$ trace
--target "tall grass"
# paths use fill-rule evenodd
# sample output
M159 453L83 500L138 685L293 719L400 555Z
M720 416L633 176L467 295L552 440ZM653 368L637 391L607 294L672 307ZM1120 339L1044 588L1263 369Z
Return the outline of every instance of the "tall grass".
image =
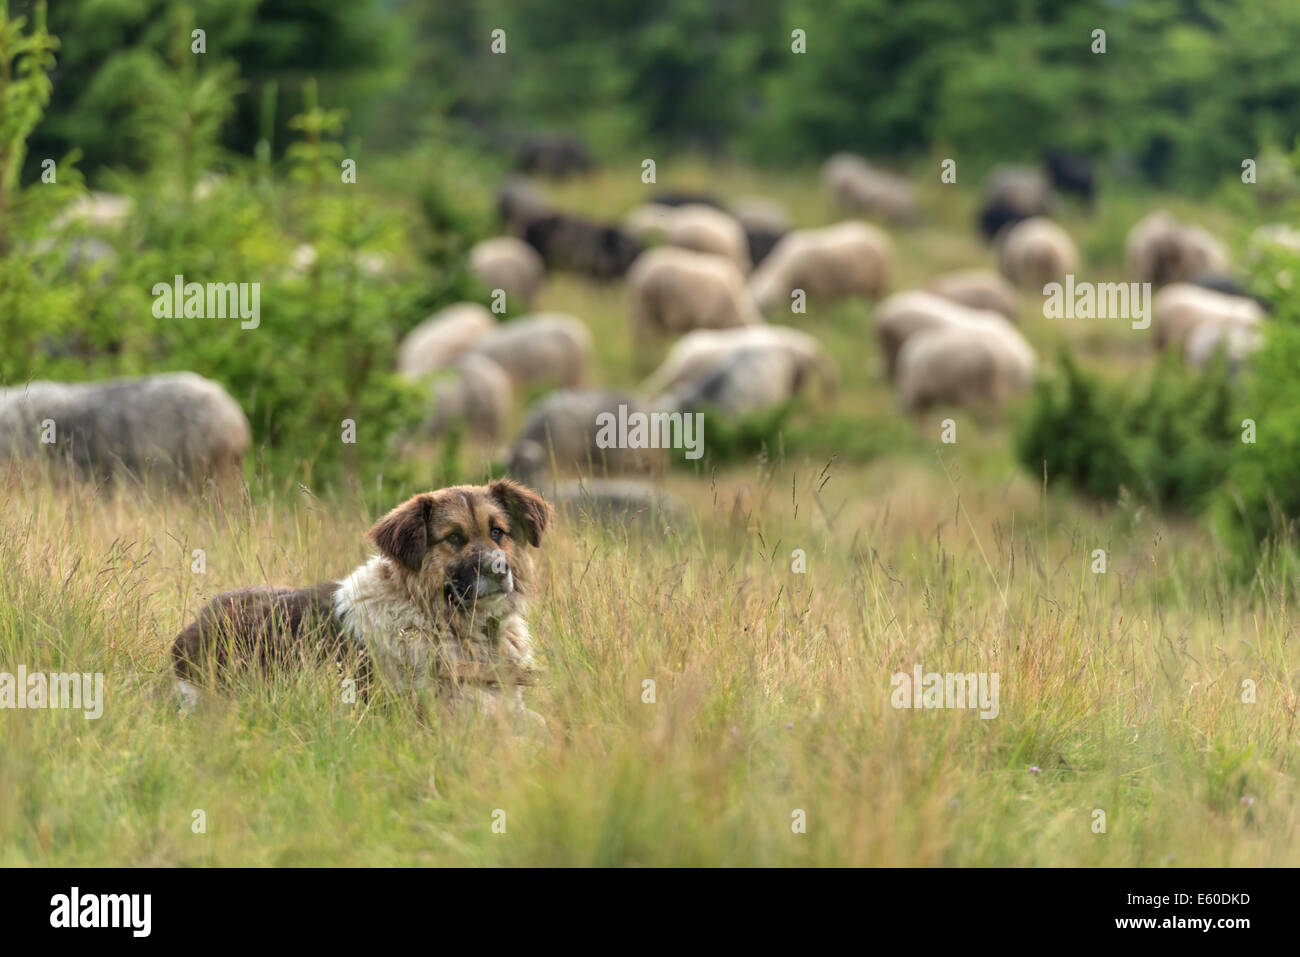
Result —
M194 499L12 477L0 490L0 670L104 672L106 712L95 722L67 711L0 711L0 864L212 864L1239 865L1300 863L1296 714L1300 690L1293 579L1266 572L1245 588L1222 569L1215 540L1199 526L1127 503L1103 508L1044 491L1014 463L1006 425L960 416L957 446L939 444L938 417L903 423L880 376L867 305L850 304L798 318L840 361L844 384L834 405L801 410L790 434L861 435L861 455L821 456L812 441L665 478L693 518L668 524L594 523L563 515L539 553L540 584L530 617L548 675L526 698L551 729L547 743L430 716L383 696L350 706L327 668L239 687L182 716L171 694L168 643L208 597L230 587L260 583L306 584L343 576L368 555L362 534L378 512L414 489L394 484L315 497L284 476L254 475L252 494ZM949 268L993 262L970 234L972 189L946 194L935 180L922 188L927 224L897 235L900 289ZM539 306L579 314L596 334L598 381L635 384L658 357L633 351L620 285L598 288L563 276L548 283ZM920 666L927 672L997 672L1001 712L987 721L968 711L893 709L890 676ZM1069 341L1118 378L1149 362L1148 343L1121 326L1049 323L1027 298L1021 325L1044 356ZM673 186L718 182L783 198L803 225L831 220L811 172L766 180L745 171L709 178L688 164ZM1145 207L1118 196L1120 215L1066 217L1087 254L1089 278L1118 276L1122 231ZM610 217L646 197L632 167L555 191L561 204ZM794 549L805 551L806 572L792 570ZM1096 548L1106 551L1106 572L1094 573Z
M0 537L0 669L104 671L107 703L99 721L66 710L0 712L0 864L1140 864L1296 864L1296 678L1290 582L1262 582L1253 594L1230 588L1201 533L1137 517L1123 528L1017 478L993 490L936 465L885 463L830 476L777 465L718 478L713 489L683 477L678 492L696 506L698 521L660 531L563 519L541 551L542 583L531 617L549 672L528 697L552 732L546 744L444 720L421 721L407 704L381 696L349 706L325 668L207 698L198 711L183 717L171 696L168 642L208 595L239 583L310 583L342 575L365 556L366 511L357 504L283 500L198 504L62 487L10 485ZM986 721L967 711L893 709L892 672L998 672L1001 713ZM754 508L748 521L733 519L732 499L743 488ZM1107 572L1092 573L1092 548L1108 550ZM807 573L791 571L793 549L806 550ZM207 574L192 572L194 548L206 550ZM1257 685L1256 703L1242 703L1243 679ZM1094 810L1106 812L1106 833L1093 833ZM795 811L806 814L806 834L791 831Z

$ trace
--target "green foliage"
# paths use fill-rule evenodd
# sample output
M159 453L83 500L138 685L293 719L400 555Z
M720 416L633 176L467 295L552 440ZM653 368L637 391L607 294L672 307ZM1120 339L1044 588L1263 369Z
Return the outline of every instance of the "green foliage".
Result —
M709 465L722 465L749 460L758 455L772 457L784 454L783 430L797 408L797 400L790 400L752 414L736 417L704 410L703 427ZM699 467L699 462L673 456L672 461L681 467L692 470Z
M52 215L80 185L74 168L59 170L66 183L32 185L23 190L10 226L23 241L0 264L0 329L4 336L0 375L7 384L38 377L72 380L190 369L222 383L247 412L256 448L270 476L306 483L385 476L400 481L390 465L393 440L423 415L428 397L393 374L398 335L420 318L418 283L402 276L394 258L405 245L404 222L385 207L377 207L339 174L341 114L317 107L313 85L304 94L309 110L290 121L303 137L289 152L289 182L253 181L219 149L218 136L237 89L219 60L206 67L184 62L159 74L157 105L139 110L133 117L160 145L141 176L119 176L116 185L132 199L131 214L121 229L75 225L49 230ZM170 287L176 275L188 282L246 283L259 289L260 322L245 329L240 317L186 317L178 302L171 315L158 307L156 288ZM112 256L94 267L73 264L87 241L108 247ZM199 171L227 162L232 171L195 187ZM345 420L355 423L355 442L345 441Z
M1103 501L1115 501L1124 488L1160 509L1173 512L1198 510L1223 479L1237 434L1232 421L1234 400L1225 368L1220 364L1197 375L1183 370L1174 356L1163 357L1143 392L1135 397L1102 384L1098 379L1083 372L1068 353L1062 353L1060 377L1040 381L1015 438L1019 460L1035 476L1044 477L1049 485L1063 482L1086 496Z
M196 281L244 281L261 283L261 325L251 330L234 321L152 318L121 350L145 371L159 367L192 369L224 383L244 408L273 473L296 476L298 481L329 481L344 474L359 478L381 471L391 456L392 441L422 415L424 397L393 374L399 330L417 320L416 287L385 274L392 267L388 251L402 245L402 226L390 213L376 210L339 174L339 146L328 137L339 128L339 114L319 109L310 88L303 97L310 109L289 122L304 138L291 149L289 179L299 186L268 195L235 175L217 184L205 198L173 203L162 197L143 197L135 228L142 253L126 269L125 283L148 289L178 273ZM290 263L291 251L310 249L309 262ZM355 422L355 444L344 440L344 420Z
M49 75L55 64L54 52L59 42L46 30L46 8L44 3L37 4L31 31L27 31L24 17L9 19L6 1L0 0L0 225L7 220L12 195L16 190L29 136L42 118L52 90Z
M1145 499L1168 511L1197 511L1223 480L1239 432L1234 426L1235 399L1225 367L1219 363L1200 373L1183 372L1175 355L1164 355L1144 394L1129 406L1123 428L1136 441L1138 490Z
M1120 4L1103 0L1019 0L1010 10L1005 0L756 0L741 4L680 0L651 4L622 0L580 7L551 0L393 0L199 0L177 6L162 0L80 0L51 10L51 27L65 42L51 121L39 130L33 147L43 156L84 148L88 167L145 164L150 143L123 149L120 124L152 96L162 61L175 63L177 22L208 29L209 56L234 63L242 84L222 144L247 156L263 138L276 155L294 136L281 119L307 110L297 98L304 75L319 76L323 95L349 112L345 134L405 144L418 141L431 121L451 120L505 157L527 130L578 130L604 155L668 147L740 152L768 164L808 162L841 148L904 158L942 149L973 176L992 162L1034 158L1046 146L1063 145L1117 159L1159 184L1209 185L1274 143L1289 148L1300 125L1300 84L1292 54L1300 41L1300 8L1289 0L1157 0ZM495 29L506 31L506 55L490 50ZM1093 52L1095 29L1106 30L1106 52ZM792 51L794 30L803 30L808 52Z
M801 399L792 399L759 411L737 417L705 410L704 427L707 461L710 466L722 466L756 459L835 459L845 462L862 463L890 453L902 451L915 444L914 433L906 422L893 415L881 420L866 419L860 414L845 416L811 410ZM673 463L687 470L695 470L699 463L674 456Z
M1135 475L1135 453L1121 427L1122 409L1117 397L1104 388L1098 380L1082 371L1069 353L1063 351L1060 358L1061 376L1057 379L1043 378L1036 384L1034 399L1016 435L1017 455L1022 464L1036 476L1041 476L1050 484L1064 482L1083 494L1103 501L1114 501L1123 485L1131 484Z
M471 151L455 148L449 139L435 134L427 147L414 154L406 161L415 168L415 190L421 227L414 237L417 254L432 274L420 301L421 310L427 313L454 302L463 301L489 302L489 292L468 269L468 252L475 243L494 234L496 223L495 211L487 199L493 195L498 173L489 161Z
M228 61L216 61L210 68L200 69L196 58L182 42L188 37L189 23L178 21L178 47L168 63L151 54L144 54L137 65L136 80L148 92L142 94L130 117L128 127L147 168L161 174L161 184L175 193L188 194L206 173L221 161L220 132L235 111L233 97L241 89L235 65Z
M936 121L923 134L951 145L952 153L979 167L1016 158L1034 162L1043 148L1057 144L1097 155L1108 145L1104 140L1113 114L1116 76L1132 58L1125 39L1117 37L1104 55L1091 52L1091 31L1104 25L1110 33L1123 33L1115 18L1124 14L1100 0L1087 0L1057 9L1057 4L1035 4L1039 14L1001 22L1001 11L979 28L988 31L989 44L960 43L941 72Z
M82 187L74 153L55 166L55 181L22 188L17 181L29 134L40 121L50 93L49 73L53 68L58 41L45 30L45 4L36 5L30 31L21 17L10 19L4 4L0 1L0 344L0 383L24 378L27 358L52 339L68 341L89 331L77 328L74 318L86 310L87 300L101 295L96 270L77 286L63 281L76 267L76 237L53 242L40 236L39 226L53 220Z
M317 76L325 96L355 117L350 133L362 133L380 111L372 109L379 94L394 87L404 72L404 32L382 0L191 0L186 4L167 0L63 0L50 6L50 30L63 41L59 74L53 93L50 122L42 125L31 145L36 156L56 156L76 146L85 152L87 169L93 172L103 166L140 168L159 144L122 142L123 124L154 97L162 63L178 65L178 52L195 61L221 60L236 64L242 83L230 105L231 119L222 127L220 145L249 156L263 131L259 127L262 98L268 90L277 101L277 115L285 119L304 110L299 96L304 76ZM281 150L293 137L282 119L272 132L272 145ZM190 29L205 29L207 53L190 53ZM29 0L16 0L18 13L33 5Z
M1276 289L1280 279L1287 287L1275 300L1278 310L1266 327L1264 347L1252 356L1252 375L1242 414L1255 422L1255 442L1240 441L1240 431L1220 505L1224 528L1237 554L1252 567L1264 550L1294 549L1300 536L1300 423L1300 307L1289 287L1293 277L1300 277L1300 257L1279 252L1267 258L1257 274L1261 282Z

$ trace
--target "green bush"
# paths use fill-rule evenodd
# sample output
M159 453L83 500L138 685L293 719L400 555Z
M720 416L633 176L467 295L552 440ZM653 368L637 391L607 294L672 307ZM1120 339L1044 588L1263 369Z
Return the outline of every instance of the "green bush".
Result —
M1048 484L1064 483L1083 494L1099 500L1114 501L1122 487L1133 484L1137 456L1130 439L1121 428L1123 414L1120 399L1097 380L1081 371L1068 352L1062 352L1060 360L1060 375L1057 379L1043 378L1036 384L1034 397L1016 435L1016 449L1019 460L1033 475L1045 478Z
M222 383L249 417L260 474L279 484L369 480L380 476L401 482L391 469L393 441L427 414L427 396L393 372L399 335L420 319L424 282L400 263L409 225L340 175L342 113L318 108L312 83L303 91L308 110L289 122L300 138L288 151L288 176L276 179L265 165L251 176L246 164L223 153L217 141L236 89L224 63L158 68L153 102L170 104L166 115L145 103L127 126L156 144L144 173L113 176L112 187L132 202L122 226L51 225L55 214L81 189L75 169L65 162L55 184L37 183L18 190L14 171L48 96L49 43L40 35L0 29L6 100L22 107L21 114L5 112L1 161L7 187L0 195L5 234L0 254L0 383L9 385L35 378L74 380L188 369ZM186 283L247 283L259 288L260 323L247 329L238 317L185 317L179 303L169 316L152 291L181 275ZM109 256L93 266L74 265L81 244L93 240ZM309 245L315 254L312 262L294 254Z
M769 459L792 459L835 460L857 463L868 462L880 456L907 450L915 446L914 432L906 422L893 415L883 419L867 419L860 413L839 415L809 408L803 399L795 398L737 417L711 410L704 411L705 460L709 466L724 466L764 456ZM674 464L688 470L699 468L699 462L673 457Z
M1128 407L1123 428L1133 439L1137 455L1135 480L1140 496L1167 511L1199 511L1225 476L1239 431L1234 427L1234 397L1227 371L1220 362L1199 373L1182 369L1177 355L1165 354L1148 383L1145 393Z
M248 414L255 441L271 474L307 483L370 478L390 459L394 440L426 413L423 393L398 379L393 371L400 333L420 319L420 285L400 273L392 253L403 246L404 224L375 206L341 175L342 149L333 139L341 127L341 114L318 108L311 84L304 95L309 110L289 122L302 138L289 149L289 182L254 183L235 168L202 199L194 198L183 170L151 169L156 189L139 193L129 241L138 252L123 264L121 282L129 288L148 289L181 273L187 280L261 283L261 323L251 330L232 320L157 318L151 309L135 313L124 331L118 363L135 372L187 368L222 382ZM309 264L291 262L296 250L309 246L315 253ZM355 425L355 441L344 441L347 420Z
M1164 511L1198 511L1223 478L1238 434L1233 421L1233 395L1224 365L1218 364L1199 374L1182 369L1176 356L1163 356L1145 389L1137 396L1107 386L1082 371L1068 353L1062 353L1058 378L1041 380L1017 430L1016 447L1019 460L1035 477L1045 477L1049 485L1061 483L1095 500L1115 501L1123 488Z
M1250 565L1265 551L1281 546L1293 550L1300 527L1300 307L1291 286L1300 279L1300 256L1278 252L1265 257L1257 269L1257 281L1271 290L1270 299L1277 304L1275 314L1265 328L1265 343L1251 359L1252 372L1240 419L1250 418L1255 424L1254 443L1241 440L1246 427L1239 421L1233 457L1219 504L1226 533L1238 556Z

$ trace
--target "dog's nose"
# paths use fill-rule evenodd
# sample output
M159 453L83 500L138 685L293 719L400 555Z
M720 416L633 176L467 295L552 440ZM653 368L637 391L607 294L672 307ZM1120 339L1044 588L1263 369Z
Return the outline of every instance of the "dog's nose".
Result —
M503 580L512 574L507 558L500 548L479 554L479 574L499 580Z
M507 558L499 548L480 554L474 588L475 598L500 592L509 593L514 590L513 576Z

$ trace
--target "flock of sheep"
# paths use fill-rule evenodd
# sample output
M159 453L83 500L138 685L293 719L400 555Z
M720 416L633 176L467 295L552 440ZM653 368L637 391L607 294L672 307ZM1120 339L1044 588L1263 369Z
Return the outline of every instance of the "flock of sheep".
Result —
M771 319L850 296L870 300L884 371L905 411L918 412L936 405L987 407L1031 385L1036 353L1017 327L1022 292L1032 295L1076 272L1081 258L1069 234L1049 217L1064 191L1093 202L1092 168L1078 156L1048 153L1043 167L1002 167L985 179L977 227L997 247L998 270L964 269L936 277L923 288L889 293L896 251L885 226L905 227L922 219L913 188L906 180L847 153L831 157L823 166L823 186L847 220L819 228L794 229L781 205L758 197L728 205L709 195L665 193L608 224L555 210L531 181L513 175L497 196L503 235L478 243L470 253L469 268L513 313L528 312L550 271L570 271L598 281L625 278L629 330L635 341L675 339L661 366L635 391L590 388L593 334L577 316L540 312L502 323L482 304L463 302L444 308L411 331L399 346L398 373L430 385L432 410L425 431L436 437L460 422L484 442L502 441L519 395L548 385L559 389L535 403L509 447L509 466L520 478L546 488L552 465L561 471L633 476L663 468L668 450L597 447L597 418L618 409L744 416L804 394L833 395L838 383L838 367L815 337ZM88 384L36 382L0 390L0 456L36 457L49 443L42 430L52 421L74 448L77 464L91 471L142 470L152 461L197 478L238 473L250 439L245 416L221 387L190 373ZM1190 364L1202 365L1220 348L1240 363L1257 344L1266 308L1234 285L1225 247L1206 231L1156 211L1133 226L1126 244L1127 279L1160 287L1151 312L1156 346L1180 349ZM1282 227L1264 227L1257 241L1300 248L1300 237Z
M499 192L499 211L506 235L481 242L471 253L471 266L485 285L527 309L550 270L572 271L599 281L625 277L629 329L634 341L675 339L664 363L635 392L582 388L591 357L591 338L578 318L544 314L500 324L482 307L461 303L438 313L412 332L402 346L401 371L415 378L446 369L436 388L434 432L461 416L478 432L496 439L512 405L511 388L543 381L562 387L536 404L511 446L510 466L534 482L553 464L562 470L622 474L649 471L663 464L659 450L598 448L596 418L622 404L633 411L712 412L738 418L808 392L834 394L838 368L813 335L768 321L809 301L825 304L848 296L877 301L873 321L886 379L894 385L901 408L914 413L937 405L992 406L1032 384L1037 357L1017 326L1022 291L1033 294L1077 271L1081 257L1069 234L1049 217L1062 191L1093 202L1092 168L1082 159L1060 151L1047 154L1043 167L999 167L985 180L978 227L997 247L999 270L964 269L936 277L926 287L888 295L896 251L883 225L906 227L921 220L914 189L906 180L847 153L831 157L822 167L825 190L848 219L822 228L793 229L780 204L753 197L728 205L707 194L666 193L628 212L617 222L596 222L554 209L529 181L512 177ZM1230 283L1224 247L1203 230L1157 211L1135 225L1127 241L1127 270L1132 282L1163 286L1153 305L1156 344L1183 350L1189 362L1202 366L1219 347L1240 361L1255 345L1265 309Z

